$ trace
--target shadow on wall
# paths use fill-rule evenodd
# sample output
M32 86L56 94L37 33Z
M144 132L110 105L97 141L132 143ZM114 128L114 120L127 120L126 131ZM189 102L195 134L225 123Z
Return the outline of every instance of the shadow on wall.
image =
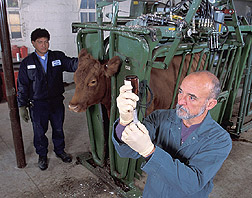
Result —
M234 1L235 9L236 11L238 16L243 16L248 20L249 24L252 24L252 2L240 0L236 0Z

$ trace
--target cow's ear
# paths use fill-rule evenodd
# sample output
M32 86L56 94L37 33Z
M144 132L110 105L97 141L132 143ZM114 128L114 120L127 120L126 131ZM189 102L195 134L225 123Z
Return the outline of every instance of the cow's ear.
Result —
M120 67L121 62L120 58L117 56L114 57L108 61L108 62L105 66L104 64L105 73L106 77L109 77L113 75L119 70L119 65Z
M87 55L88 54L87 49L83 48L82 48L80 52L79 53L78 59L79 58L81 58Z

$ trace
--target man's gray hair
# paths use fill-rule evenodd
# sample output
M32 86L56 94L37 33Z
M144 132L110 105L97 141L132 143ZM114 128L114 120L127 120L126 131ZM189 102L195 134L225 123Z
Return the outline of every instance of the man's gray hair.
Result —
M212 73L206 70L203 70L195 72L192 74L197 74L195 75L202 73L206 74L212 81L212 85L213 85L211 90L210 92L209 99L212 98L217 99L221 91L221 87L219 79Z
M219 79L217 77L212 79L213 86L209 97L216 99L218 99L219 95L221 91L221 87Z

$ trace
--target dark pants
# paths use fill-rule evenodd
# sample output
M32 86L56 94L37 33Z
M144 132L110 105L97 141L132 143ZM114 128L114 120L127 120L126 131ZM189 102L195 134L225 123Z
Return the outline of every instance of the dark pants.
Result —
M34 137L34 145L36 149L37 154L42 156L46 156L48 152L48 139L46 135L46 133L48 129L49 120L52 128L52 139L54 146L54 152L57 154L61 154L64 150L65 146L64 137L63 126L65 110L64 106L63 101L62 99L56 99L58 100L38 101L33 101L33 105L30 109L31 120L33 125Z

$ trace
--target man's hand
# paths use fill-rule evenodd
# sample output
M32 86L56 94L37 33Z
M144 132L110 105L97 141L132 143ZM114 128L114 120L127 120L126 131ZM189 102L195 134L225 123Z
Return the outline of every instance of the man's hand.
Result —
M129 146L134 150L144 157L146 157L153 153L155 149L154 145L151 140L149 134L149 133L145 126L139 122L137 124L133 123L132 123L126 127L122 134L122 140Z
M23 106L21 107L19 107L20 116L21 116L24 121L28 123L28 121L30 118L28 112L27 107Z
M130 123L133 119L133 111L136 107L136 104L139 99L139 98L136 94L132 93L132 88L134 88L130 85L123 85L120 89L120 93L118 97L117 98L117 106L119 110L120 116L120 124L125 126Z

